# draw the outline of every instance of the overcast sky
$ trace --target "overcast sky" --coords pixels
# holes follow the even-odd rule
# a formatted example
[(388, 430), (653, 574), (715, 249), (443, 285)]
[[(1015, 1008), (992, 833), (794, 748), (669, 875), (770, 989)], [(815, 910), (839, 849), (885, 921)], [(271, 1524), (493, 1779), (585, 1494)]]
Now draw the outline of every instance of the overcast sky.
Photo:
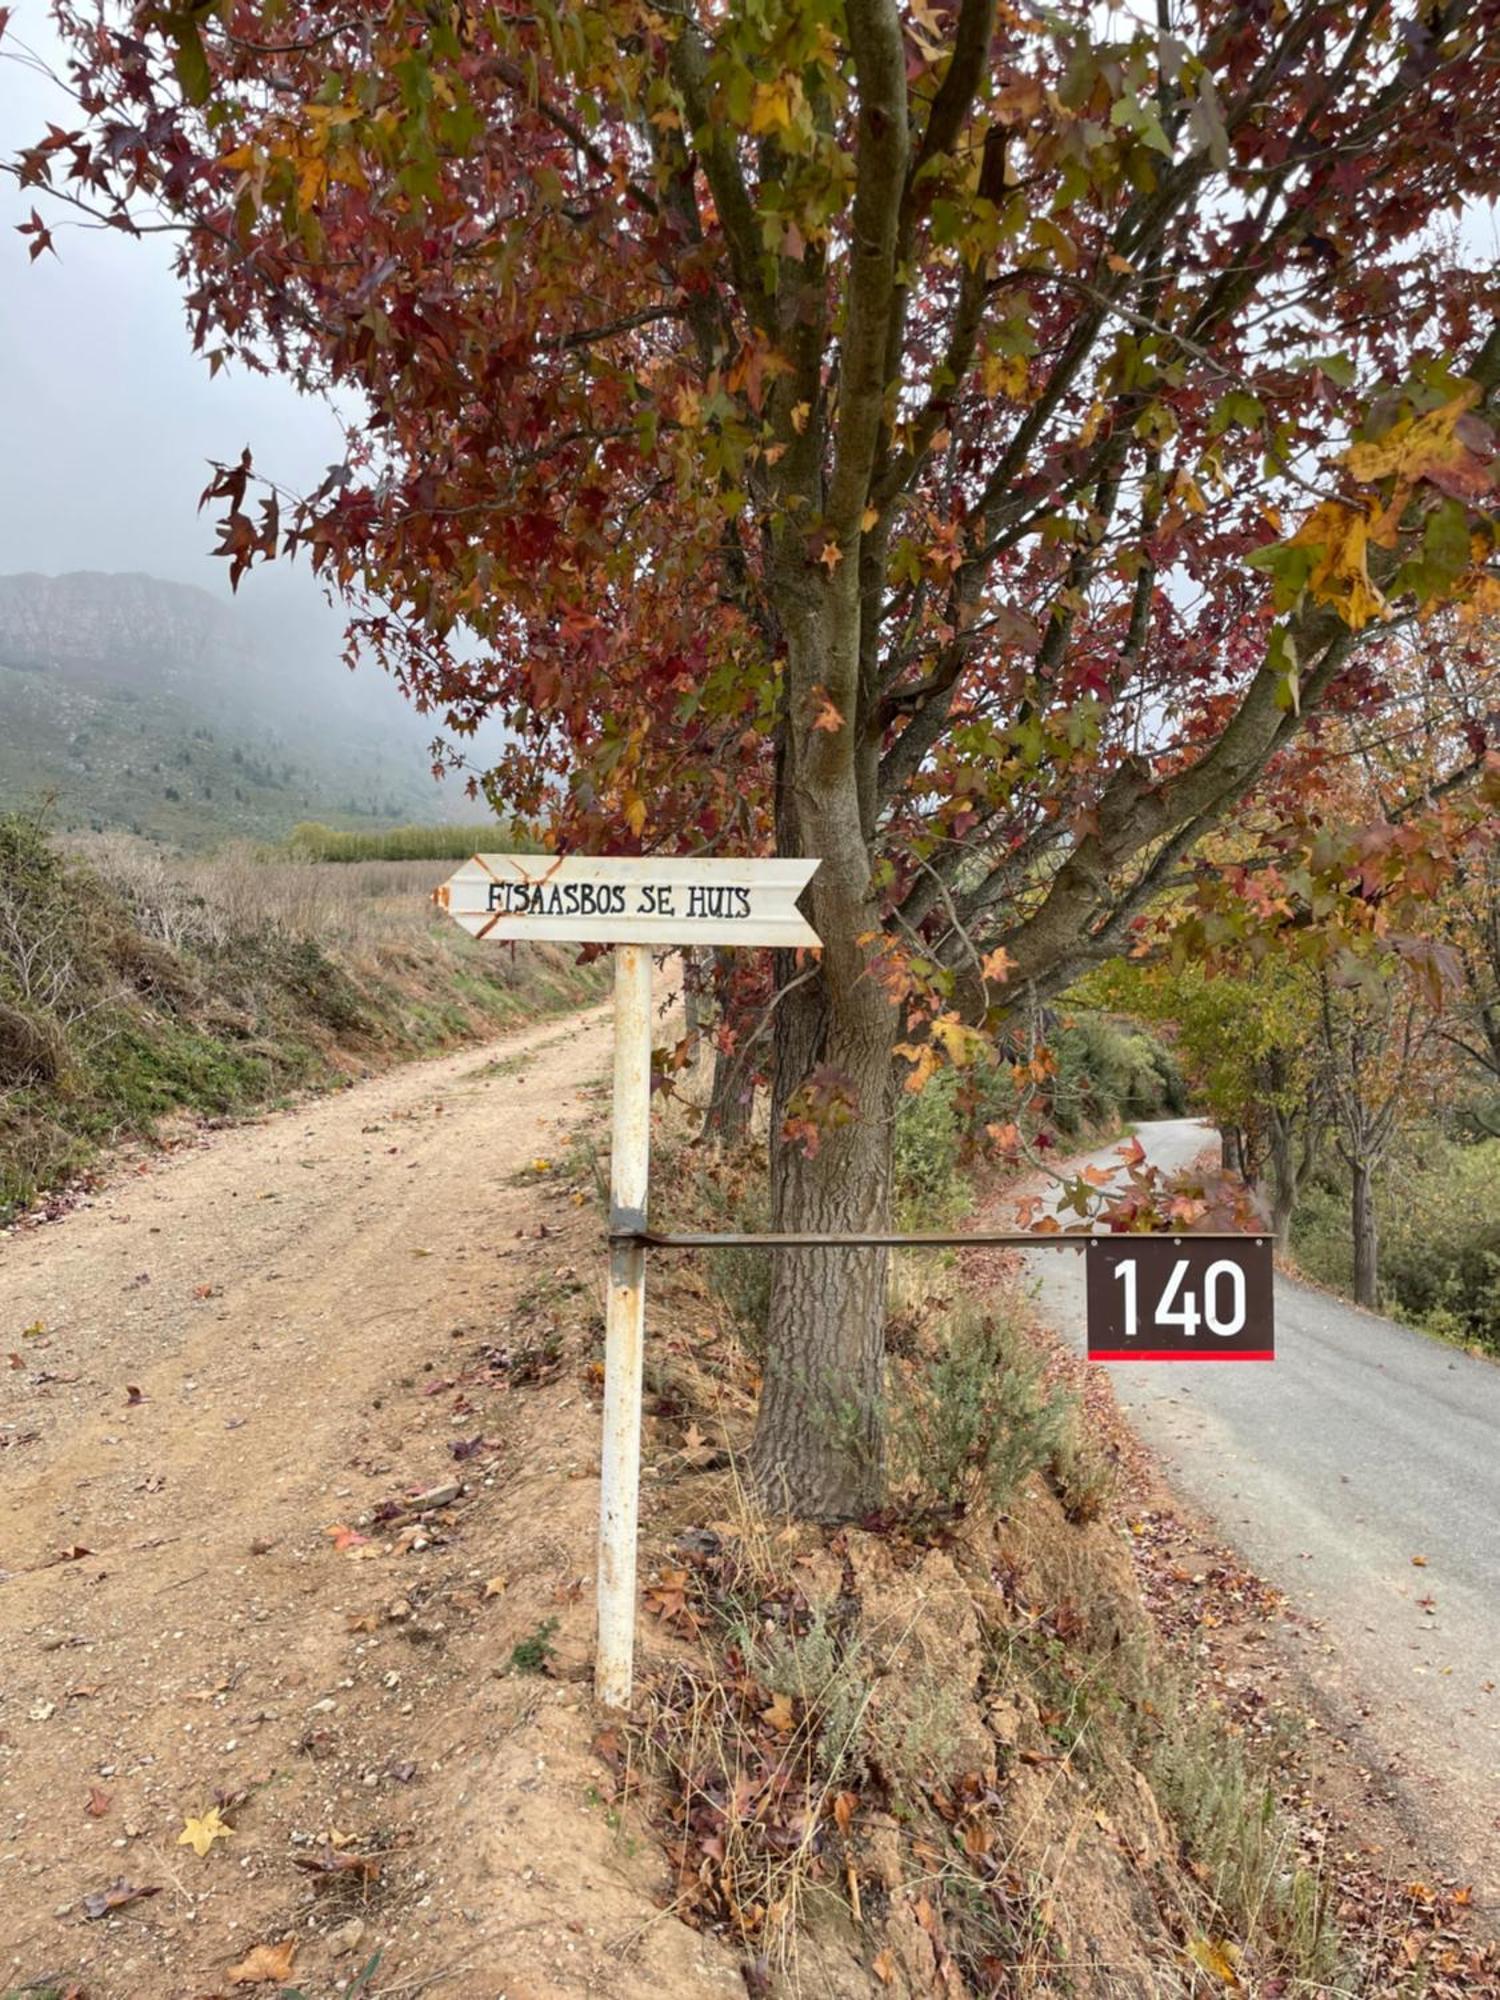
[[(31, 206), (8, 176), (0, 178), (0, 570), (139, 569), (227, 594), (224, 564), (213, 557), (212, 510), (195, 511), (212, 460), (233, 457), (249, 442), (261, 467), (295, 490), (307, 490), (342, 453), (338, 429), (326, 406), (299, 396), (287, 383), (230, 369), (211, 382), (205, 365), (192, 352), (166, 239), (128, 240), (112, 232), (70, 226), (59, 208), (48, 213), (60, 253), (27, 265), (25, 240), (13, 234)], [(3, 55), (22, 43), (57, 63), (59, 49), (44, 0), (19, 0), (0, 50), (0, 155), (43, 134), (48, 117), (69, 124), (67, 101), (56, 88)], [(260, 582), (254, 575), (240, 587), (244, 595)]]

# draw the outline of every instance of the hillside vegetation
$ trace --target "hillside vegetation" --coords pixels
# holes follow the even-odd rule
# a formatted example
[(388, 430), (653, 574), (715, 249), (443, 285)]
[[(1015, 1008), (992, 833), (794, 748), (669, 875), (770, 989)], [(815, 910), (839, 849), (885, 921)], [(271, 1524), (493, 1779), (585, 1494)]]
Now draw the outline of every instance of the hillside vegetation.
[(496, 820), (485, 822), (447, 825), (405, 824), (384, 831), (344, 830), (315, 821), (300, 822), (292, 831), (286, 847), (293, 858), (329, 863), (441, 859), (462, 860), (477, 852), (527, 852), (535, 844)]
[(233, 850), (213, 860), (172, 864), (144, 844), (113, 835), (65, 853), (34, 818), (0, 817), (0, 1220), (84, 1167), (100, 1147), (123, 1137), (147, 1135), (172, 1112), (224, 1117), (579, 1001), (600, 989), (603, 976), (556, 947), (480, 947), (432, 910), (427, 895), (441, 872), (419, 861), (328, 869), (315, 864), (266, 862)]
[(312, 815), (343, 825), (367, 827), (441, 811), (451, 801), (431, 781), (428, 743), (433, 732), (374, 671), (352, 678), (339, 662), (337, 638), (314, 608), (267, 628), (247, 609), (198, 589), (152, 577), (81, 572), (66, 576), (0, 575), (0, 798), (33, 810), (45, 800), (56, 825), (77, 830), (126, 829), (178, 849), (205, 850), (233, 837), (275, 841)]

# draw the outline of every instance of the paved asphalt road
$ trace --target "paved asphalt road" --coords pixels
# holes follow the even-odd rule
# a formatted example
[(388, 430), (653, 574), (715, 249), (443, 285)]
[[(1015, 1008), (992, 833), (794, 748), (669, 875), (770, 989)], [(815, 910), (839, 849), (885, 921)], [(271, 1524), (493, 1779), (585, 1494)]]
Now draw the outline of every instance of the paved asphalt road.
[[(1279, 1276), (1275, 1286), (1277, 1360), (1272, 1365), (1108, 1364), (1119, 1400), (1178, 1492), (1212, 1516), (1230, 1541), (1320, 1627), (1304, 1661), (1344, 1718), (1362, 1715), (1366, 1758), (1395, 1775), (1439, 1859), (1447, 1858), (1476, 1884), (1476, 1900), (1500, 1907), (1500, 1368)], [(1079, 1352), (1084, 1348), (1083, 1258), (1051, 1252), (1030, 1257), (1043, 1311)], [(1213, 1135), (1196, 1120), (1143, 1123), (1137, 1133), (1152, 1160), (1167, 1170), (1188, 1165)], [(1091, 1157), (1108, 1164), (1111, 1148)]]

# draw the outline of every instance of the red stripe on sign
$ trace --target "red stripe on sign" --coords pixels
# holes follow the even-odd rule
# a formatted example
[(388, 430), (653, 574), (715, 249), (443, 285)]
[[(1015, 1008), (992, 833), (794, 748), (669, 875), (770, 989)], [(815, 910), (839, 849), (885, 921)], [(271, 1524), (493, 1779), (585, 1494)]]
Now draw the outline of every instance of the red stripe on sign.
[(1096, 1350), (1088, 1352), (1087, 1359), (1092, 1361), (1231, 1362), (1274, 1361), (1274, 1352), (1267, 1350), (1229, 1352), (1205, 1350), (1194, 1351), (1122, 1349), (1118, 1350)]

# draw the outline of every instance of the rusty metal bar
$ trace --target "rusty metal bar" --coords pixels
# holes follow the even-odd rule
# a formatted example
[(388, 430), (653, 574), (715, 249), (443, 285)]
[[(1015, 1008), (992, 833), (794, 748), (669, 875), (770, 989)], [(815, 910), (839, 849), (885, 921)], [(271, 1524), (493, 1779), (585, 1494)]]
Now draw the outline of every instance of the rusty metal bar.
[[(625, 1243), (651, 1249), (757, 1248), (770, 1249), (821, 1247), (836, 1248), (925, 1248), (948, 1247), (1083, 1248), (1090, 1242), (1130, 1242), (1131, 1234), (1106, 1233), (928, 1232), (845, 1234), (814, 1232), (707, 1233), (703, 1232), (669, 1233), (641, 1230), (610, 1233), (610, 1244)], [(1140, 1238), (1261, 1243), (1265, 1233), (1176, 1231), (1172, 1232), (1135, 1232)]]

